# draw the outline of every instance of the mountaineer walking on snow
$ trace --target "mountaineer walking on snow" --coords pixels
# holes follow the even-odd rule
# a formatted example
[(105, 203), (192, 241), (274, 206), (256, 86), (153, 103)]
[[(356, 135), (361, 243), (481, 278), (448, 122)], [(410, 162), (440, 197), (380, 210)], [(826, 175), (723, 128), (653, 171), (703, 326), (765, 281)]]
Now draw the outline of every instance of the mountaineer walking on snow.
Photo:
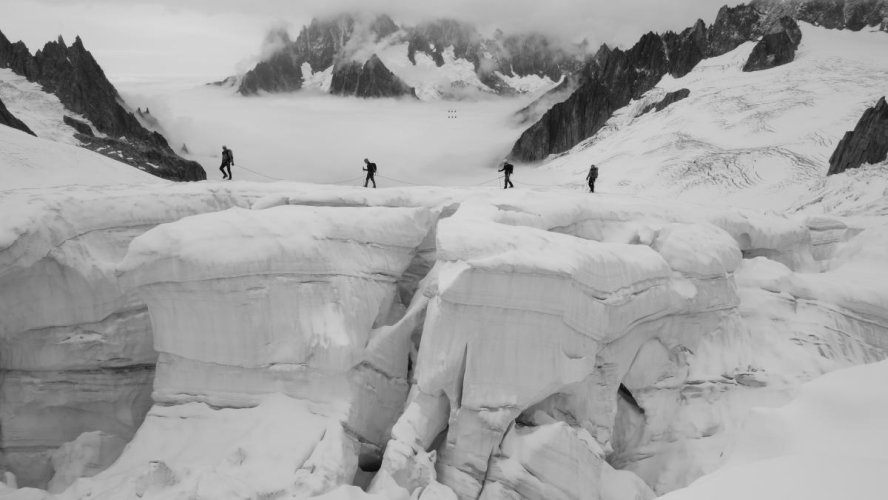
[(223, 174), (223, 180), (227, 179), (231, 181), (232, 177), (230, 166), (234, 165), (233, 155), (232, 151), (223, 144), (222, 151), (222, 163), (220, 169)]
[(363, 171), (367, 172), (364, 187), (366, 188), (371, 181), (373, 184), (373, 188), (376, 188), (375, 175), (377, 168), (376, 164), (369, 161), (366, 157), (364, 160), (365, 166), (363, 169)]
[(592, 164), (586, 179), (591, 193), (594, 193), (595, 182), (598, 176), (598, 169), (596, 165)]
[(504, 172), (504, 189), (514, 188), (514, 186), (510, 179), (513, 172), (514, 166), (506, 160), (503, 161), (503, 167), (497, 172)]

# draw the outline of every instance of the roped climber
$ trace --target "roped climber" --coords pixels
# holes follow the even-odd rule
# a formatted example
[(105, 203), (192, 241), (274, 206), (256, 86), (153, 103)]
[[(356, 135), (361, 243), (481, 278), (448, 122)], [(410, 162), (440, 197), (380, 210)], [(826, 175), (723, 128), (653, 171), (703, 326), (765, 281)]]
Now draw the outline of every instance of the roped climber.
[(514, 188), (514, 186), (510, 179), (514, 169), (514, 166), (506, 160), (504, 159), (502, 168), (498, 172), (504, 172), (504, 188), (502, 189)]
[(364, 187), (366, 188), (371, 181), (374, 189), (376, 187), (375, 176), (377, 169), (377, 165), (374, 163), (369, 161), (366, 157), (364, 160), (365, 166), (363, 169), (363, 171), (367, 172)]
[(220, 168), (223, 174), (223, 180), (227, 179), (232, 180), (231, 167), (234, 163), (233, 154), (231, 150), (227, 148), (224, 144), (222, 147), (222, 162)]

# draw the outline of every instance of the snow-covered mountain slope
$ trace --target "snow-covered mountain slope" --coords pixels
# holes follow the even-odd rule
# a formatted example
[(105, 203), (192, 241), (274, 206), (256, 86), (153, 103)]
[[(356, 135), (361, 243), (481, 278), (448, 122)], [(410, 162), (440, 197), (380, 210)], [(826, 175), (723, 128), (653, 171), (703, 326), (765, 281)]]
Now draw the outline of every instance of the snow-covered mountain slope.
[(148, 130), (129, 109), (92, 54), (87, 50), (79, 37), (69, 46), (61, 37), (46, 44), (32, 55), (23, 42), (12, 43), (0, 31), (0, 90), (3, 100), (11, 100), (19, 111), (40, 130), (37, 136), (81, 146), (166, 179), (183, 181), (205, 179), (206, 174), (198, 163), (180, 158), (160, 133)]
[(805, 385), (793, 402), (779, 409), (759, 409), (752, 413), (727, 465), (722, 469), (697, 481), (688, 488), (663, 496), (663, 500), (705, 500), (715, 498), (730, 500), (760, 499), (765, 500), (794, 498), (810, 500), (830, 500), (838, 498), (877, 499), (884, 495), (884, 472), (888, 466), (888, 435), (884, 423), (888, 417), (888, 392), (884, 383), (888, 374), (888, 361), (871, 365), (851, 368), (832, 373)]
[(31, 121), (37, 129), (57, 140), (52, 140), (31, 136), (23, 132), (0, 125), (0, 193), (22, 188), (36, 188), (73, 185), (102, 185), (144, 183), (166, 183), (163, 180), (104, 156), (68, 143), (68, 139), (74, 140), (68, 126), (55, 121), (51, 113), (45, 113), (42, 107), (35, 113), (27, 113), (35, 103), (45, 103), (50, 110), (54, 109), (54, 104), (49, 98), (45, 101), (28, 99), (26, 105), (21, 101), (13, 101), (13, 105), (17, 111), (25, 110), (20, 116), (40, 118)]
[[(748, 43), (723, 56), (705, 60), (684, 78), (665, 77), (654, 90), (619, 111), (598, 134), (561, 156), (547, 160), (532, 179), (552, 179), (549, 183), (582, 185), (590, 164), (598, 164), (600, 173), (597, 185), (606, 192), (688, 200), (784, 210), (826, 176), (829, 157), (846, 131), (852, 129), (863, 111), (888, 92), (888, 33), (829, 30), (801, 23), (803, 38), (795, 62), (763, 71), (744, 73), (741, 69), (754, 44)], [(667, 92), (688, 88), (690, 96), (659, 111), (638, 115), (645, 107), (660, 100)]]
[[(0, 202), (0, 290), (1, 416), (4, 462), (24, 484), (61, 490), (85, 471), (92, 475), (143, 422), (115, 465), (52, 496), (36, 490), (1, 491), (0, 498), (120, 498), (171, 499), (186, 493), (200, 499), (288, 496), (362, 499), (364, 487), (378, 498), (581, 498), (595, 490), (602, 499), (645, 498), (681, 487), (723, 463), (752, 407), (776, 407), (791, 400), (803, 382), (838, 368), (881, 360), (888, 356), (888, 263), (884, 257), (885, 225), (850, 229), (839, 218), (786, 216), (616, 195), (591, 196), (571, 191), (415, 188), (369, 190), (331, 186), (233, 181), (153, 186), (66, 187), (10, 191)], [(153, 409), (142, 404), (152, 388)]]
[(0, 68), (0, 98), (11, 112), (25, 123), (39, 137), (53, 141), (74, 145), (80, 145), (79, 141), (74, 137), (76, 133), (75, 129), (64, 123), (64, 116), (70, 116), (84, 122), (95, 130), (95, 126), (84, 117), (66, 109), (56, 96), (45, 92), (40, 85), (29, 81), (24, 77), (16, 74), (9, 68)]

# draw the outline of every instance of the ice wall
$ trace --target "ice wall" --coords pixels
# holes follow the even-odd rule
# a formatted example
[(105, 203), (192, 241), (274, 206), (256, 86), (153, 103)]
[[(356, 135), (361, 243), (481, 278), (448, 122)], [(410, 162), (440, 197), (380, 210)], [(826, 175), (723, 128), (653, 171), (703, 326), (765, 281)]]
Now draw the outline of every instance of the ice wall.
[(150, 396), (156, 358), (146, 306), (140, 298), (121, 287), (115, 272), (132, 239), (158, 224), (173, 221), (185, 216), (240, 205), (245, 206), (267, 193), (249, 188), (233, 191), (185, 186), (140, 186), (75, 187), (4, 192), (0, 200), (0, 300), (0, 465), (16, 474), (19, 485), (45, 487), (53, 475), (52, 451), (85, 432), (100, 431), (129, 441), (151, 404)]
[[(160, 498), (195, 489), (203, 495), (216, 490), (217, 498), (283, 492), (305, 498), (353, 481), (360, 459), (378, 457), (408, 393), (408, 357), (415, 320), (399, 294), (398, 285), (434, 224), (436, 215), (426, 208), (315, 207), (283, 205), (260, 210), (235, 209), (186, 218), (156, 228), (135, 239), (119, 268), (124, 286), (135, 289), (148, 306), (154, 328), (155, 348), (159, 354), (153, 397), (157, 403), (122, 459), (98, 481), (79, 484), (74, 490), (102, 496), (131, 486), (130, 477), (146, 477), (145, 494), (154, 489)], [(224, 463), (224, 484), (245, 483), (234, 491), (220, 485), (207, 489), (208, 474), (217, 474)], [(277, 454), (282, 461), (259, 473), (259, 465)], [(156, 444), (182, 441), (189, 452)], [(246, 439), (229, 427), (234, 425), (258, 436)], [(279, 433), (282, 440), (292, 438), (291, 447), (271, 443)], [(152, 464), (164, 474), (146, 473)], [(175, 425), (169, 424), (170, 413), (179, 417)], [(209, 445), (216, 435), (230, 436)], [(203, 438), (189, 436), (191, 428)]]
[(365, 190), (286, 184), (211, 184), (167, 187), (73, 188), (0, 199), (13, 216), (0, 222), (0, 366), (4, 371), (0, 419), (5, 465), (28, 484), (44, 485), (54, 471), (53, 492), (99, 470), (139, 426), (125, 453), (106, 472), (75, 482), (60, 498), (174, 498), (185, 493), (196, 498), (294, 497), (351, 498), (365, 495), (350, 485), (364, 486), (376, 498), (647, 498), (685, 485), (722, 464), (750, 407), (785, 404), (804, 381), (841, 367), (884, 359), (888, 350), (888, 282), (884, 230), (856, 228), (839, 218), (804, 219), (603, 195), (425, 188)]
[[(818, 320), (802, 312), (780, 318), (793, 328), (764, 319), (778, 308), (742, 303), (741, 298), (762, 291), (746, 274), (739, 289), (735, 277), (743, 256), (778, 267), (798, 280), (823, 279), (835, 286), (838, 280), (796, 271), (816, 269), (810, 234), (803, 221), (738, 212), (697, 210), (690, 206), (539, 196), (529, 199), (466, 200), (454, 216), (438, 224), (438, 287), (430, 302), (418, 358), (414, 388), (404, 414), (394, 428), (383, 466), (370, 491), (392, 493), (395, 483), (412, 492), (441, 481), (461, 498), (582, 498), (617, 494), (607, 481), (613, 466), (633, 471), (657, 492), (671, 491), (720, 466), (744, 416), (752, 406), (775, 406), (787, 401), (801, 382), (836, 368), (885, 358), (888, 334), (881, 311), (867, 317), (845, 315), (841, 321), (833, 317), (812, 331)], [(808, 294), (822, 297), (821, 310), (852, 301), (843, 291), (830, 295), (825, 286)], [(857, 309), (879, 306), (883, 290), (857, 294)], [(627, 482), (620, 494), (651, 496), (647, 485)], [(436, 450), (436, 473), (425, 473), (424, 452)]]

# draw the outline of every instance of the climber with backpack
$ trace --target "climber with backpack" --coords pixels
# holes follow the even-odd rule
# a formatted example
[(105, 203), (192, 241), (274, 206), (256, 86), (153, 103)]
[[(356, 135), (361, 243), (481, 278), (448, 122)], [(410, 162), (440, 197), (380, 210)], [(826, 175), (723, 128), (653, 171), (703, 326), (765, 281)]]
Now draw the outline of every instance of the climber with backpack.
[(230, 166), (234, 165), (233, 154), (231, 150), (227, 148), (227, 146), (223, 145), (222, 150), (222, 163), (220, 169), (223, 174), (223, 180), (227, 179), (231, 181), (232, 177)]
[(504, 172), (504, 188), (502, 189), (514, 188), (514, 186), (510, 179), (513, 172), (514, 166), (506, 160), (503, 161), (503, 166), (498, 172)]
[(376, 164), (370, 161), (366, 157), (364, 160), (365, 166), (363, 169), (363, 171), (367, 172), (364, 187), (366, 188), (371, 181), (374, 189), (376, 188), (375, 175), (377, 168)]
[(598, 167), (594, 164), (592, 164), (586, 179), (591, 193), (595, 192), (594, 187), (595, 189), (595, 182), (598, 176)]

